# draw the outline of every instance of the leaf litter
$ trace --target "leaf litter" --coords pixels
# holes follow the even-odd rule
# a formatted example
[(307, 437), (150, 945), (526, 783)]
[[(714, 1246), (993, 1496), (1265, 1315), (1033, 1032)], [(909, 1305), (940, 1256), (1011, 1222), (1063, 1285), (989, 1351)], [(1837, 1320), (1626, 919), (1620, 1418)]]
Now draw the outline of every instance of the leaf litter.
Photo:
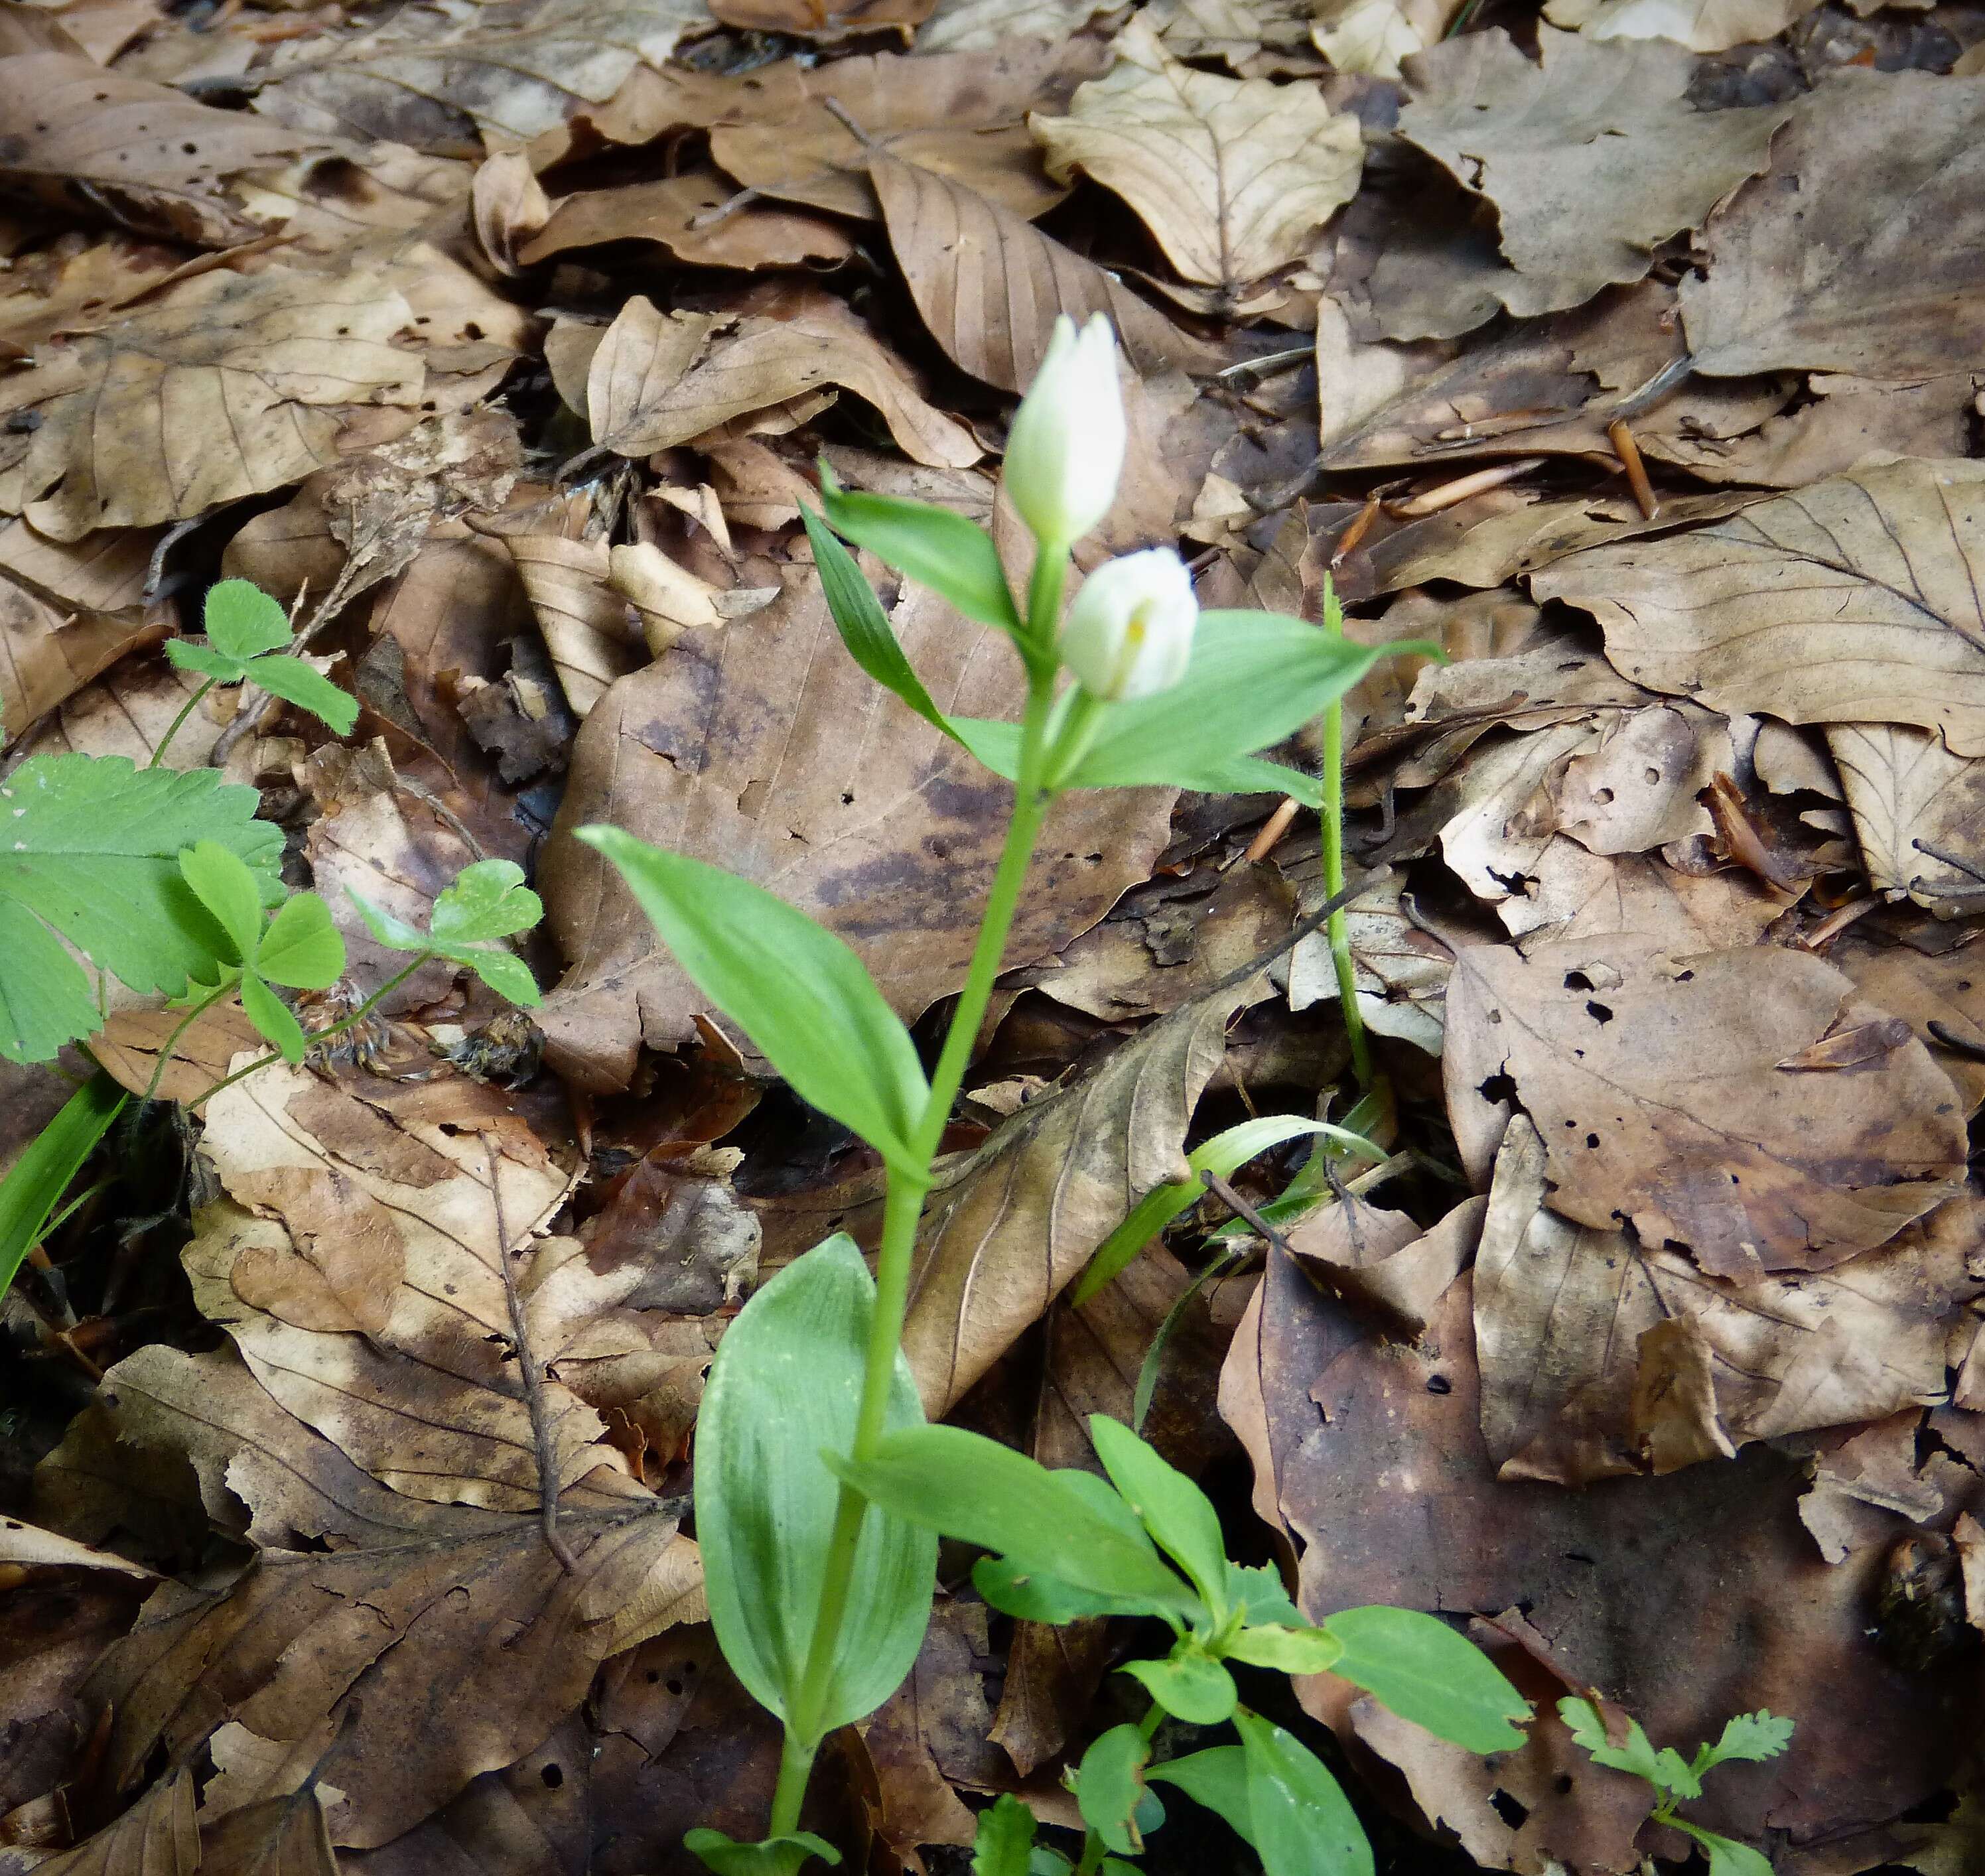
[[(1419, 0), (905, 0), (883, 8), (602, 0), (351, 8), (18, 5), (0, 18), (0, 700), (9, 773), (35, 757), (119, 753), (142, 765), (196, 688), (161, 649), (226, 573), (295, 605), (310, 651), (361, 715), (349, 743), (231, 684), (199, 703), (168, 761), (220, 763), (351, 942), (350, 977), (301, 1001), (307, 1029), (352, 1008), (394, 968), (344, 894), (418, 925), (465, 863), (509, 859), (549, 911), (533, 1019), (444, 962), (427, 967), (364, 1032), (113, 1137), (73, 1215), (5, 1302), (0, 1869), (687, 1868), (683, 1831), (702, 1823), (751, 1834), (778, 1746), (714, 1653), (685, 1525), (694, 1428), (710, 1354), (754, 1284), (831, 1230), (872, 1240), (877, 1169), (715, 1021), (592, 850), (568, 831), (594, 818), (742, 871), (807, 908), (862, 955), (897, 1012), (916, 1022), (959, 988), (1005, 810), (934, 729), (868, 685), (839, 647), (799, 524), (822, 450), (853, 488), (940, 499), (1010, 536), (996, 465), (1056, 315), (1106, 312), (1125, 348), (1134, 455), (1107, 551), (1178, 543), (1207, 603), (1320, 614), (1326, 577), (1368, 642), (1439, 643), (1452, 662), (1382, 665), (1349, 702), (1352, 985), (1393, 1092), (1369, 1173), (1278, 1149), (1234, 1176), (1258, 1214), (1295, 1178), (1272, 1242), (1207, 1195), (1099, 1295), (1070, 1287), (1201, 1141), (1254, 1113), (1342, 1115), (1350, 1098), (1337, 980), (1318, 936), (1288, 941), (1322, 901), (1315, 819), (1275, 800), (1140, 792), (1064, 798), (929, 1202), (906, 1346), (932, 1409), (1057, 1465), (1090, 1463), (1080, 1417), (1149, 1399), (1147, 1432), (1279, 1559), (1313, 1617), (1380, 1601), (1442, 1613), (1482, 1642), (1538, 1705), (1522, 1750), (1486, 1761), (1456, 1753), (1327, 1675), (1298, 1690), (1355, 1765), (1397, 1868), (1626, 1876), (1680, 1843), (1650, 1821), (1645, 1787), (1592, 1763), (1555, 1717), (1563, 1693), (1667, 1742), (1768, 1705), (1798, 1721), (1790, 1754), (1720, 1774), (1702, 1815), (1799, 1876), (1977, 1867), (1985, 1622), (1985, 1218), (1969, 1178), (1967, 1123), (1985, 1097), (1985, 554), (1977, 463), (1978, 25), (1967, 11), (1801, 0), (1553, 0), (1544, 21)], [(879, 1869), (942, 1868), (998, 1793), (1056, 1816), (1056, 1770), (1115, 1719), (1109, 1626), (991, 1623), (962, 1578), (942, 1602), (915, 1673), (833, 1750), (841, 1795), (811, 1827)], [(941, 707), (1009, 711), (1011, 661), (996, 635), (909, 583), (885, 583), (892, 622)], [(62, 1012), (135, 1093), (149, 1085), (170, 1019), (123, 989)], [(183, 1042), (163, 1091), (190, 1101), (254, 1045), (237, 1004), (217, 1004)], [(13, 1107), (44, 1114), (63, 1097), (47, 1069), (5, 1070)]]

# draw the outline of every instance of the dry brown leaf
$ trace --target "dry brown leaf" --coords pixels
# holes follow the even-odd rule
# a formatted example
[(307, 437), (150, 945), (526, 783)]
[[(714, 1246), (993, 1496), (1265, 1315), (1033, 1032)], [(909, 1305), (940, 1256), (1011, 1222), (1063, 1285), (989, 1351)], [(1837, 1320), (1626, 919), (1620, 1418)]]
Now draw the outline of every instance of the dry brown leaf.
[(630, 619), (628, 602), (610, 582), (610, 548), (603, 534), (586, 538), (591, 498), (582, 490), (526, 525), (494, 528), (512, 556), (540, 627), (554, 671), (574, 715), (583, 720), (614, 681), (644, 663), (642, 640)]
[(165, 300), (73, 343), (60, 359), (33, 374), (50, 381), (23, 470), (27, 518), (43, 534), (72, 542), (95, 529), (199, 516), (214, 505), (278, 488), (335, 460), (340, 423), (351, 406), (418, 403), (425, 374), (419, 357), (389, 342), (414, 317), (406, 298), (364, 270), (329, 278), (273, 267), (250, 277), (215, 272), (184, 283)]
[[(1709, 265), (1681, 289), (1684, 320), (1697, 369), (1727, 377), (1795, 365), (1889, 379), (1969, 368), (1980, 350), (1979, 227), (1985, 203), (1977, 180), (1985, 140), (1985, 80), (1848, 71), (1835, 73), (1794, 109), (1768, 176), (1744, 190), (1704, 229)], [(1809, 205), (1825, 203), (1825, 240), (1813, 240)]]
[(1224, 1055), (1225, 1024), (1247, 997), (1246, 985), (1220, 989), (1149, 1025), (1073, 1086), (1023, 1108), (962, 1163), (943, 1170), (927, 1206), (902, 1346), (932, 1418), (947, 1410), (1084, 1268), (1091, 1254), (1147, 1191), (1184, 1175), (1184, 1143), (1200, 1093)]
[(1238, 296), (1250, 285), (1302, 255), (1317, 229), (1356, 193), (1362, 163), (1362, 139), (1355, 116), (1332, 112), (1318, 92), (1195, 71), (1170, 58), (1146, 27), (1135, 22), (1114, 42), (1119, 60), (1109, 75), (1077, 90), (1066, 117), (1030, 119), (1053, 173), (1065, 179), (1079, 168), (1124, 198), (1139, 214), (1182, 277)]
[(193, 1876), (202, 1866), (201, 1846), (195, 1817), (196, 1787), (193, 1774), (183, 1771), (161, 1780), (116, 1821), (73, 1849), (34, 1865), (54, 1876)]
[[(1884, 938), (1865, 921), (1829, 948), (1829, 960), (1851, 977), (1870, 1002), (1909, 1020), (1960, 1092), (1968, 1115), (1985, 1102), (1985, 960), (1969, 945), (1928, 954)], [(1933, 1020), (1959, 1046), (1940, 1038), (1927, 1026)]]
[(478, 6), (438, 0), (398, 11), (382, 24), (337, 37), (321, 35), (280, 45), (255, 102), (257, 110), (305, 130), (380, 139), (455, 155), (481, 155), (478, 139), (521, 143), (561, 124), (585, 106), (608, 100), (641, 59), (661, 63), (684, 35), (712, 23), (703, 0), (502, 0)]
[[(1854, 818), (1856, 835), (1871, 887), (1884, 894), (1904, 892), (1931, 909), (1954, 914), (1973, 910), (1985, 868), (1985, 763), (1952, 754), (1935, 734), (1897, 725), (1836, 725), (1826, 730), (1827, 741)], [(1973, 871), (1933, 856), (1923, 849), (1932, 847), (1970, 864)]]
[(0, 147), (0, 180), (73, 213), (80, 202), (142, 233), (210, 247), (225, 247), (264, 232), (230, 186), (232, 178), (298, 152), (305, 141), (291, 130), (237, 112), (227, 112), (194, 102), (172, 88), (117, 72), (75, 55), (42, 52), (0, 61), (0, 91), (15, 102), (11, 135)]
[(744, 268), (836, 265), (852, 257), (855, 243), (843, 229), (818, 216), (747, 205), (736, 190), (712, 172), (703, 171), (566, 196), (549, 209), (546, 220), (518, 248), (519, 259), (529, 266), (573, 250), (623, 240), (655, 243), (685, 264)]
[(960, 183), (1026, 220), (1043, 213), (1066, 193), (1045, 176), (1026, 116), (1057, 78), (1066, 84), (1097, 69), (1092, 49), (1021, 42), (995, 52), (950, 53), (909, 61), (884, 54), (839, 60), (798, 76), (801, 99), (778, 111), (713, 129), (711, 154), (737, 180), (764, 193), (843, 215), (874, 218), (882, 212), (866, 171), (872, 159), (882, 154)]
[(1717, 774), (1735, 767), (1735, 755), (1725, 720), (1693, 706), (1657, 706), (1624, 713), (1603, 729), (1597, 747), (1572, 758), (1557, 787), (1555, 826), (1596, 854), (1645, 853), (1714, 830), (1710, 815), (1697, 799)]
[(40, 598), (64, 607), (99, 612), (117, 612), (144, 603), (149, 562), (156, 541), (152, 531), (114, 529), (97, 531), (71, 543), (55, 541), (37, 533), (25, 520), (16, 519), (0, 525), (0, 569)]
[[(1574, 1224), (1550, 1210), (1546, 1148), (1527, 1116), (1513, 1117), (1497, 1159), (1473, 1284), (1475, 1326), (1483, 1382), (1482, 1431), (1500, 1476), (1580, 1485), (1614, 1474), (1669, 1471), (1646, 1412), (1662, 1370), (1661, 1351), (1643, 1339), (1661, 1324), (1685, 1323), (1711, 1355), (1708, 1398), (1691, 1409), (1686, 1459), (1726, 1455), (1743, 1443), (1869, 1419), (1947, 1398), (1946, 1363), (1953, 1326), (1980, 1280), (1967, 1266), (1978, 1223), (1973, 1201), (1954, 1200), (1887, 1244), (1825, 1274), (1735, 1284), (1706, 1276), (1687, 1258), (1614, 1231)], [(1674, 1429), (1660, 1434), (1675, 1451)]]
[(905, 42), (929, 13), (935, 0), (712, 0), (711, 11), (720, 23), (747, 32), (802, 36), (829, 42), (894, 27)]
[[(550, 927), (572, 965), (540, 1019), (561, 1069), (596, 1086), (624, 1086), (641, 1040), (663, 1049), (688, 1039), (704, 1001), (663, 951), (624, 887), (590, 849), (562, 837), (584, 822), (608, 819), (655, 843), (723, 864), (802, 906), (856, 946), (895, 1008), (910, 1019), (961, 982), (981, 898), (990, 878), (1008, 788), (865, 677), (842, 647), (811, 569), (795, 567), (781, 598), (716, 632), (690, 630), (653, 664), (616, 684), (583, 726), (557, 826), (539, 875)], [(1068, 794), (1050, 816), (1009, 955), (1015, 964), (1034, 961), (1095, 921), (1147, 868), (1168, 837), (1169, 790), (1120, 797)], [(1011, 704), (1018, 678), (1003, 633), (967, 626), (925, 590), (913, 588), (895, 609), (896, 629), (942, 709), (992, 715)]]
[(1956, 753), (1985, 756), (1985, 616), (1970, 568), (1985, 523), (1985, 470), (1964, 461), (1881, 465), (1746, 508), (1731, 519), (1674, 536), (1577, 552), (1532, 576), (1533, 593), (1580, 606), (1600, 621), (1610, 659), (1631, 678), (1656, 690), (1691, 696), (1713, 710), (1765, 714), (1792, 723), (1901, 723), (1940, 731)]
[(1060, 45), (1078, 35), (1091, 18), (1109, 10), (1103, 0), (940, 0), (917, 35), (916, 49), (919, 54), (1000, 51), (1018, 42), (1036, 41)]
[(956, 179), (885, 156), (872, 159), (870, 168), (893, 249), (925, 325), (954, 362), (976, 377), (1016, 394), (1026, 388), (1045, 355), (1056, 317), (1066, 313), (1082, 323), (1097, 313), (1107, 314), (1130, 361), (1140, 371), (1154, 372), (1167, 366), (1208, 370), (1216, 361), (1210, 349), (1183, 332), (1102, 269)]
[(9, 743), (18, 740), (37, 720), (65, 701), (131, 650), (157, 642), (165, 635), (164, 620), (135, 609), (122, 613), (59, 610), (11, 580), (0, 579), (0, 724)]
[(1744, 868), (1733, 868), (1705, 875), (1680, 872), (1651, 855), (1599, 856), (1564, 835), (1554, 835), (1538, 857), (1525, 895), (1506, 898), (1495, 908), (1506, 928), (1530, 945), (1556, 938), (1637, 933), (1658, 937), (1674, 955), (1754, 945), (1795, 900), (1793, 893), (1773, 887)]
[(102, 1068), (129, 1092), (143, 1096), (150, 1092), (160, 1052), (170, 1041), (173, 1052), (156, 1088), (158, 1098), (191, 1105), (227, 1074), (233, 1061), (244, 1052), (259, 1055), (267, 1046), (237, 1002), (232, 997), (212, 1006), (178, 1033), (185, 1012), (173, 1009), (128, 1009), (115, 1012), (89, 1044), (91, 1053)]
[(976, 462), (983, 453), (967, 429), (925, 401), (912, 384), (901, 361), (853, 320), (813, 314), (791, 320), (746, 318), (733, 334), (716, 339), (689, 373), (657, 397), (643, 397), (606, 441), (617, 453), (640, 457), (716, 432), (735, 418), (770, 411), (794, 400), (817, 398), (827, 386), (845, 387), (876, 408), (903, 453), (927, 465), (959, 468)]
[(1683, 48), (1656, 41), (1600, 42), (1540, 27), (1540, 61), (1533, 63), (1500, 29), (1463, 35), (1419, 57), (1413, 68), (1414, 96), (1400, 112), (1399, 134), (1443, 163), (1465, 190), (1496, 205), (1505, 267), (1486, 277), (1484, 290), (1513, 313), (1531, 315), (1576, 306), (1609, 284), (1641, 280), (1662, 240), (1700, 225), (1724, 195), (1766, 166), (1773, 133), (1790, 113), (1789, 105), (1701, 112), (1686, 101), (1696, 62)]
[(498, 152), (476, 169), (471, 194), (472, 224), (479, 247), (499, 273), (513, 277), (520, 273), (519, 250), (542, 230), (551, 213), (551, 204), (523, 152), (513, 149)]
[(0, 1563), (38, 1568), (74, 1568), (107, 1570), (148, 1578), (157, 1574), (141, 1564), (65, 1535), (10, 1517), (0, 1520)]
[(1738, 45), (1770, 40), (1813, 8), (1818, 0), (1550, 0), (1544, 15), (1553, 26), (1578, 32), (1591, 40), (1656, 39), (1678, 42), (1697, 53), (1717, 52)]
[(1454, 0), (1327, 0), (1317, 13), (1312, 30), (1312, 42), (1338, 72), (1363, 74), (1382, 79), (1397, 80), (1402, 76), (1401, 62), (1440, 42), (1461, 9)]
[[(1358, 1004), (1368, 1031), (1406, 1041), (1437, 1057), (1443, 1046), (1445, 998), (1453, 955), (1448, 946), (1408, 915), (1401, 901), (1408, 894), (1405, 878), (1389, 872), (1371, 881), (1344, 910)], [(1338, 988), (1328, 936), (1319, 931), (1300, 940), (1288, 960), (1286, 992), (1290, 1008), (1296, 1013), (1338, 998)], [(1326, 896), (1316, 873), (1291, 869), (1292, 878), (1308, 875), (1302, 900), (1311, 911)]]
[(1389, 1337), (1416, 1339), (1425, 1331), (1439, 1300), (1469, 1262), (1482, 1230), (1485, 1200), (1467, 1200), (1428, 1232), (1407, 1214), (1372, 1205), (1348, 1193), (1340, 1202), (1318, 1206), (1286, 1229), (1285, 1246), (1320, 1285)]
[(327, 1827), (324, 1804), (314, 1783), (292, 1793), (262, 1800), (235, 1809), (203, 1835), (200, 1868), (208, 1876), (337, 1876), (338, 1864)]
[(1449, 986), (1446, 1085), (1458, 1139), (1471, 1171), (1483, 1178), (1502, 1130), (1490, 1118), (1499, 1100), (1513, 1097), (1530, 1113), (1545, 1143), (1557, 1211), (1599, 1230), (1626, 1220), (1647, 1245), (1678, 1243), (1712, 1274), (1752, 1280), (1763, 1270), (1825, 1270), (1880, 1244), (1950, 1195), (1965, 1153), (1956, 1092), (1913, 1038), (1864, 1066), (1829, 1072), (1785, 1072), (1779, 1066), (1824, 1037), (1867, 1019), (1852, 981), (1816, 957), (1771, 947), (1672, 958), (1657, 938), (1628, 936), (1463, 950)]
[(1170, 55), (1182, 61), (1219, 61), (1242, 76), (1266, 76), (1279, 71), (1313, 69), (1314, 62), (1288, 56), (1309, 45), (1310, 12), (1304, 0), (1157, 0), (1144, 9), (1143, 17)]

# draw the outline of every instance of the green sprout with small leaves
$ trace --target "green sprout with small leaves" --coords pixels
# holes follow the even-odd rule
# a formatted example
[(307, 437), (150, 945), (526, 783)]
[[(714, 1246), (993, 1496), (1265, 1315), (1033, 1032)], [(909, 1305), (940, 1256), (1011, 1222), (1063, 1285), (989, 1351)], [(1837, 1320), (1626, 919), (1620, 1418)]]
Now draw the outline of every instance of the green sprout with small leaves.
[(1708, 1831), (1678, 1814), (1677, 1805), (1702, 1796), (1704, 1777), (1717, 1766), (1728, 1762), (1763, 1762), (1786, 1751), (1796, 1723), (1763, 1710), (1731, 1717), (1715, 1742), (1700, 1743), (1692, 1759), (1685, 1760), (1673, 1747), (1655, 1749), (1638, 1720), (1626, 1717), (1624, 1743), (1614, 1744), (1604, 1720), (1590, 1701), (1570, 1696), (1560, 1700), (1557, 1710), (1578, 1744), (1597, 1763), (1644, 1779), (1655, 1794), (1651, 1817), (1689, 1836), (1702, 1846), (1708, 1858), (1710, 1876), (1772, 1876), (1771, 1864), (1757, 1849)]

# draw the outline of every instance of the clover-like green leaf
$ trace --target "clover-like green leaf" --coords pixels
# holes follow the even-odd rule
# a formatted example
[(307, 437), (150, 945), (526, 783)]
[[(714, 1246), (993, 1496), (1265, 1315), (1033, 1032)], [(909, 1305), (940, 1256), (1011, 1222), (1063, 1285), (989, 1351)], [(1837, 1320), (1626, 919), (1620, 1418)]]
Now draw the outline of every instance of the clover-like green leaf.
[(519, 1005), (536, 1005), (542, 995), (528, 966), (500, 941), (532, 928), (543, 915), (541, 900), (524, 884), (522, 869), (507, 860), (485, 860), (465, 868), (435, 901), (427, 933), (350, 889), (347, 890), (374, 939), (387, 948), (405, 952), (425, 952), (469, 967), (497, 994)]
[(165, 647), (169, 662), (222, 683), (250, 683), (316, 715), (340, 736), (348, 734), (357, 722), (357, 702), (304, 660), (281, 650), (291, 640), (291, 623), (277, 601), (247, 580), (236, 579), (222, 581), (209, 590), (203, 617), (208, 642), (204, 647), (174, 639)]
[(324, 901), (314, 893), (297, 893), (284, 901), (263, 934), (254, 957), (255, 973), (266, 979), (295, 989), (324, 989), (334, 982), (345, 966), (345, 948)]

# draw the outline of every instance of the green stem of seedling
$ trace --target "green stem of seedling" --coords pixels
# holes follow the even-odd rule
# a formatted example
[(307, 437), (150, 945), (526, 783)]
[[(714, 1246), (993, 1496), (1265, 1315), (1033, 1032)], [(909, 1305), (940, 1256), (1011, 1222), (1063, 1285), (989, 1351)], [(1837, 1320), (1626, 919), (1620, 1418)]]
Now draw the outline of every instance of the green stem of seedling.
[(175, 717), (155, 747), (146, 767), (150, 768), (159, 766), (169, 747), (194, 710), (220, 681), (217, 678), (209, 678), (196, 689)]
[[(1048, 729), (1053, 705), (1052, 658), (1031, 658), (1013, 810), (969, 968), (904, 1163), (888, 1165), (884, 1220), (876, 1270), (876, 1295), (865, 1353), (863, 1388), (850, 1455), (858, 1461), (872, 1458), (884, 1431), (906, 1313), (915, 1241), (932, 1163), (960, 1089), (999, 973), (1049, 797), (1042, 784), (1049, 759)], [(797, 1699), (788, 1718), (787, 1738), (770, 1826), (773, 1836), (796, 1829), (808, 1769), (818, 1745), (821, 1713), (850, 1596), (866, 1500), (845, 1483), (839, 1490), (817, 1610)], [(1043, 553), (1037, 564), (1030, 592), (1029, 637), (1035, 645), (1050, 645), (1061, 593), (1063, 556)]]
[(179, 1044), (188, 1029), (233, 987), (231, 982), (224, 982), (190, 1006), (168, 1037), (158, 1056), (143, 1098), (146, 1103), (156, 1098), (163, 1076)]
[[(422, 951), (407, 966), (384, 983), (350, 1015), (324, 1029), (311, 1033), (307, 1039), (312, 1046), (329, 1041), (357, 1026), (391, 992), (435, 955), (430, 951)], [(283, 1059), (280, 1051), (272, 1051), (218, 1080), (191, 1105), (202, 1106), (217, 1093), (264, 1067)]]
[[(1326, 895), (1333, 897), (1344, 891), (1343, 710), (1341, 700), (1332, 700), (1323, 716), (1322, 841)], [(1361, 1088), (1370, 1089), (1374, 1079), (1369, 1047), (1358, 1000), (1345, 911), (1341, 909), (1331, 914), (1325, 927), (1355, 1075)], [(1324, 629), (1333, 636), (1342, 636), (1341, 614), (1333, 600), (1327, 600), (1324, 610)]]

